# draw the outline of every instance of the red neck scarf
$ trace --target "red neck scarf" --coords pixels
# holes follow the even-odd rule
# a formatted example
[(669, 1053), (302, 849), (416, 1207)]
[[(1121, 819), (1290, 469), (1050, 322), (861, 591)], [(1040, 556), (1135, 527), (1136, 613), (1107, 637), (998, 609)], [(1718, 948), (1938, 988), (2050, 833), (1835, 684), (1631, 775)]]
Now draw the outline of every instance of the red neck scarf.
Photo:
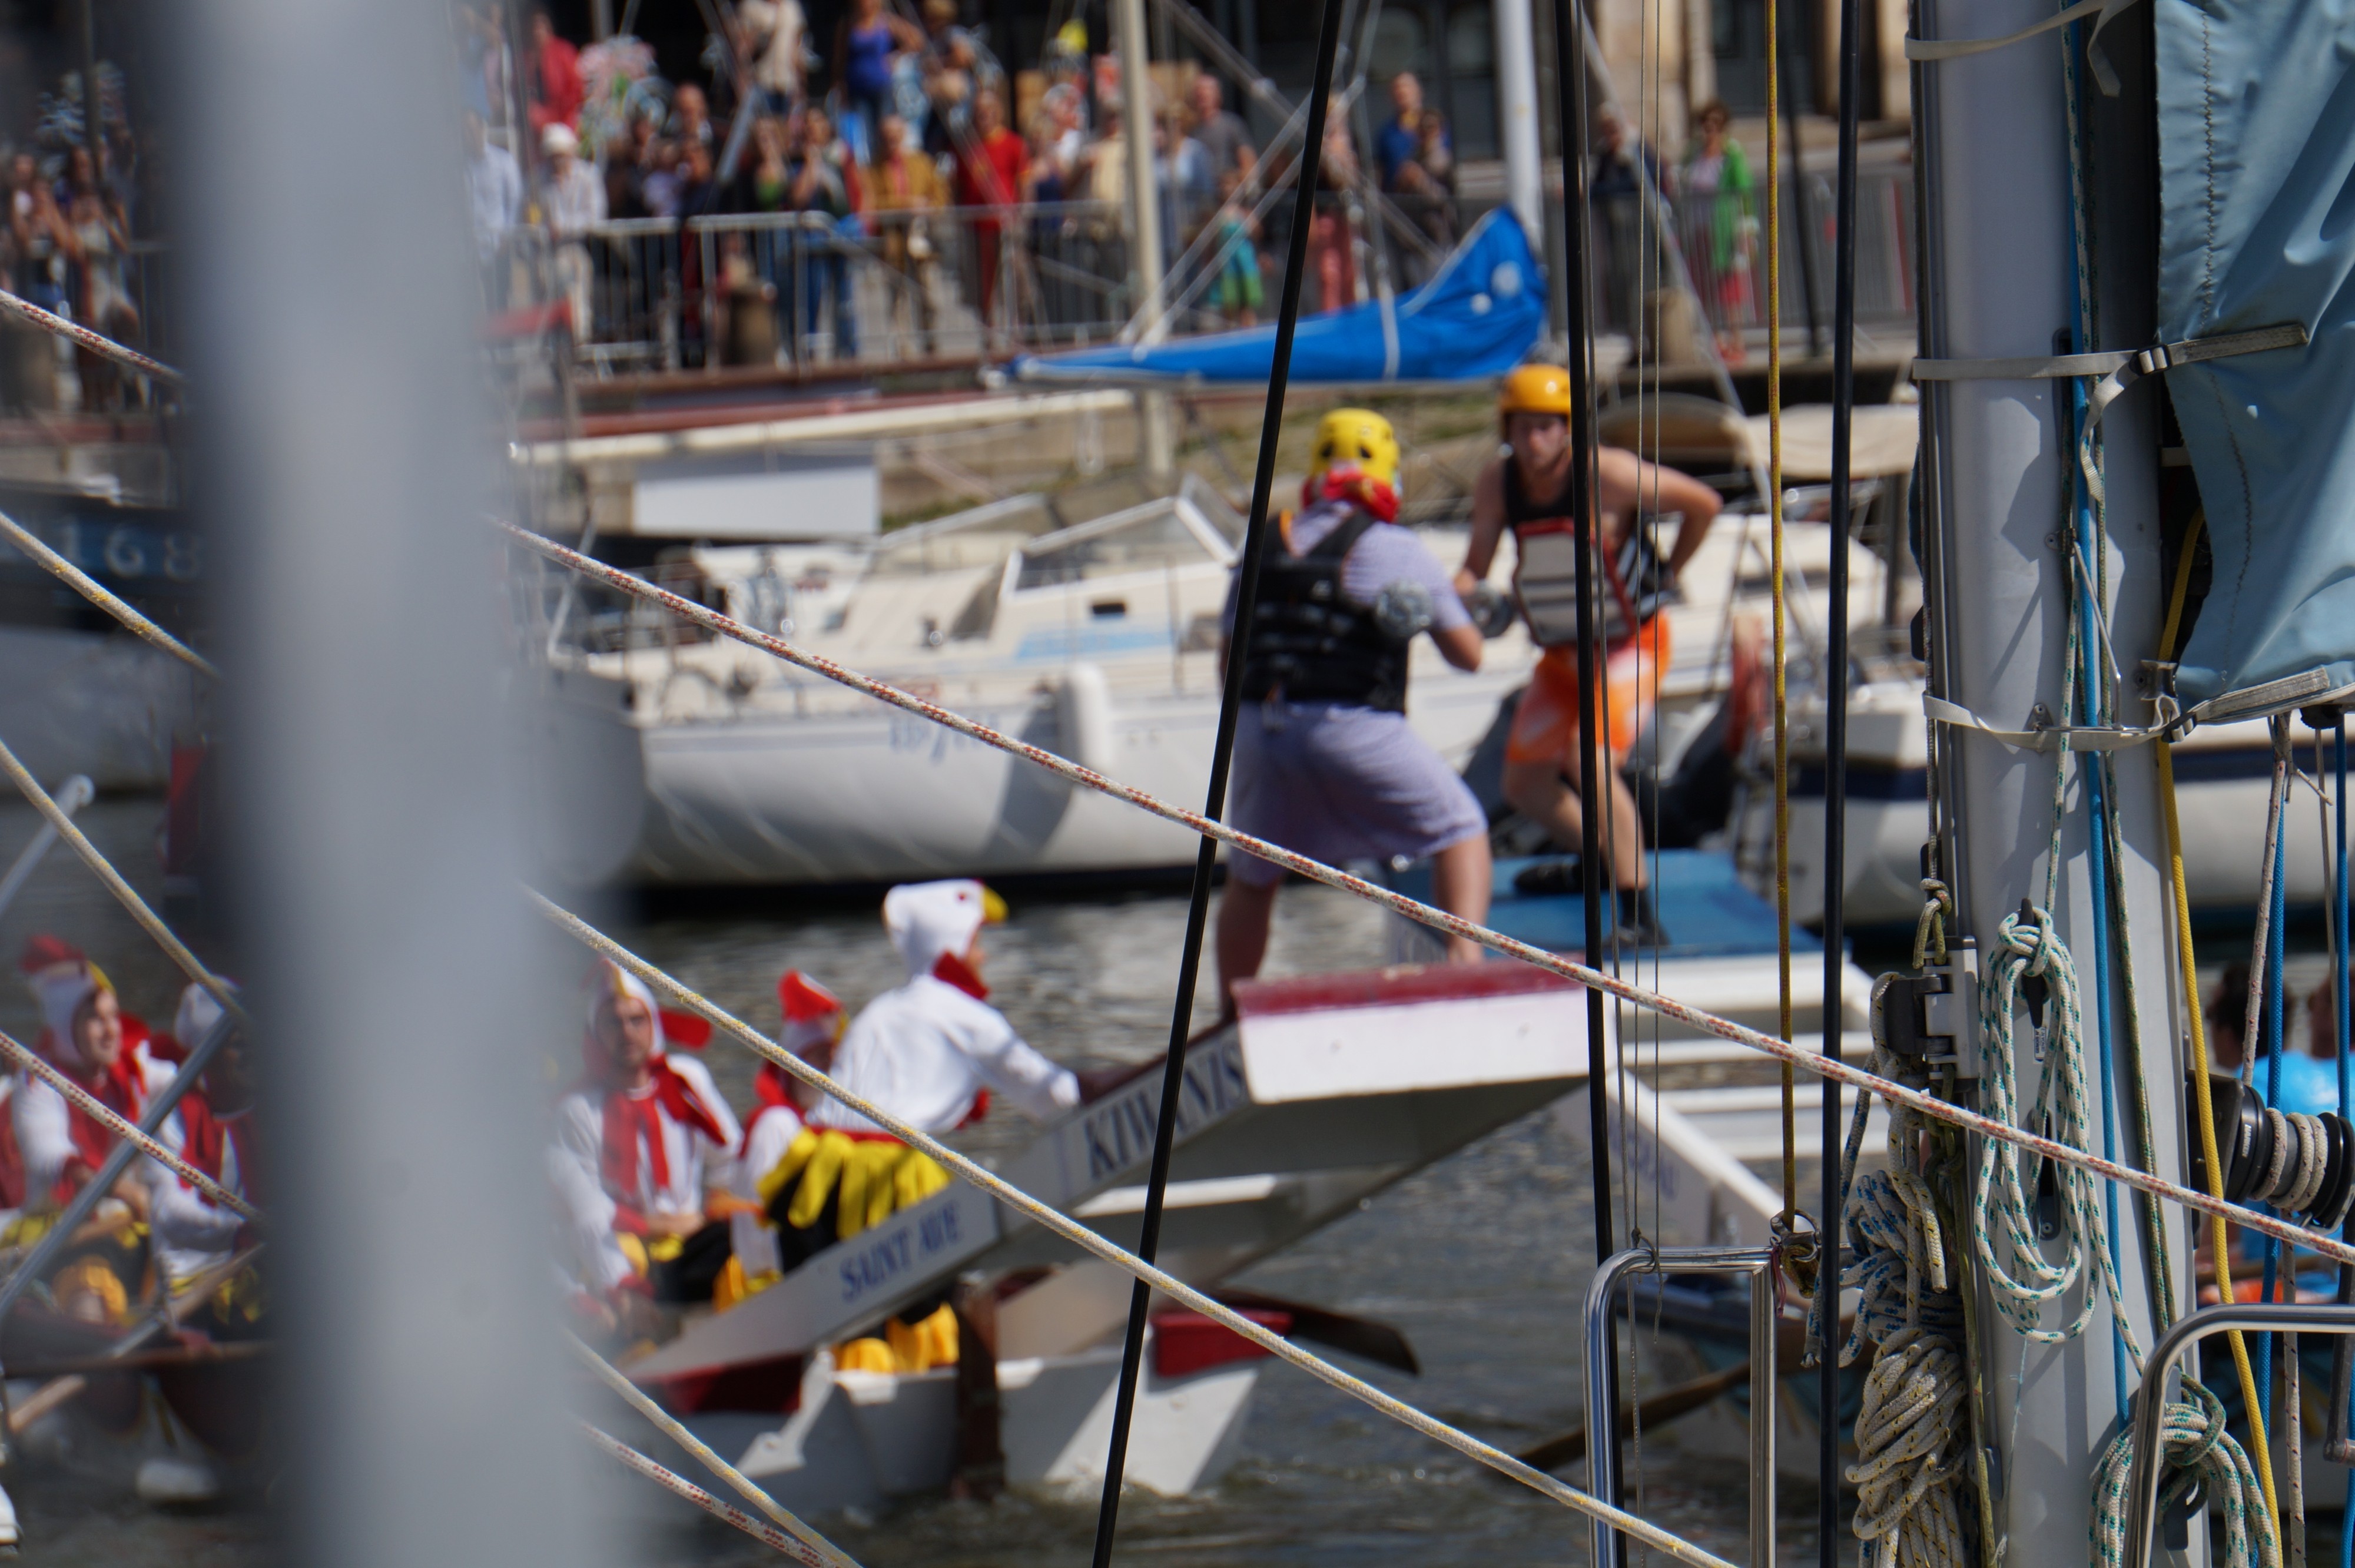
[(943, 953), (936, 961), (931, 972), (932, 977), (951, 986), (977, 1000), (986, 1000), (990, 993), (981, 978), (955, 954)]
[[(185, 1137), (181, 1156), (190, 1165), (224, 1186), (231, 1186), (225, 1175), (227, 1155), (233, 1147), (237, 1162), (237, 1179), (232, 1189), (250, 1198), (257, 1194), (251, 1115), (245, 1111), (224, 1117), (214, 1111), (200, 1086), (184, 1095), (177, 1108)], [(183, 1187), (194, 1188), (184, 1177), (180, 1179)]]
[[(62, 1061), (55, 1063), (65, 1076), (126, 1121), (138, 1122), (144, 1108), (144, 1084), (133, 1055), (133, 1043), (126, 1030), (123, 1048), (111, 1067), (98, 1071)], [(77, 1152), (75, 1161), (93, 1172), (101, 1166), (116, 1141), (114, 1133), (80, 1106), (68, 1102), (69, 1136)]]
[(591, 1084), (603, 1089), (601, 1173), (608, 1191), (617, 1197), (634, 1200), (639, 1191), (640, 1147), (643, 1140), (655, 1189), (667, 1187), (671, 1178), (664, 1133), (666, 1118), (703, 1133), (716, 1145), (726, 1146), (728, 1139), (719, 1123), (686, 1079), (659, 1056), (651, 1062), (651, 1091), (635, 1095), (620, 1088)]

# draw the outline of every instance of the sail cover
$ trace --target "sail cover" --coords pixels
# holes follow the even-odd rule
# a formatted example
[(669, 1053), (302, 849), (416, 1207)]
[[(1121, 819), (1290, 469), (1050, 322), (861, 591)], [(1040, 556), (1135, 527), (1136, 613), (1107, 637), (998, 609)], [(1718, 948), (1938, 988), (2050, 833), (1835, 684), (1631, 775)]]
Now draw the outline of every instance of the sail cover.
[(2180, 366), (2168, 373), (2169, 388), (2200, 485), (2214, 554), (2214, 582), (2179, 662), (2178, 691), (2213, 719), (2281, 710), (2355, 688), (2355, 8), (2341, 0), (2156, 0), (2162, 201), (2158, 315), (2161, 341), (2175, 342), (2303, 322), (2310, 345)]
[[(1301, 319), (1296, 330), (1289, 379), (1295, 383), (1473, 379), (1498, 375), (1520, 363), (1547, 325), (1547, 297), (1542, 272), (1533, 258), (1522, 229), (1505, 208), (1484, 216), (1428, 283), (1389, 302), (1372, 301)], [(1148, 346), (1116, 346), (1018, 359), (1014, 368), (1024, 379), (1041, 380), (1199, 380), (1266, 384), (1272, 372), (1275, 330), (1273, 325)]]

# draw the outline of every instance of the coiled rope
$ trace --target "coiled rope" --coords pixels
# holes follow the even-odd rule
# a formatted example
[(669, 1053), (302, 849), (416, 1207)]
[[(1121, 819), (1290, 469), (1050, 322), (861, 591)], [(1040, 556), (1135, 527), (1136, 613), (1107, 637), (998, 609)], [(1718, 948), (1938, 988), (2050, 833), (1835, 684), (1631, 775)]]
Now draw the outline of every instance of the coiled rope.
[[(2281, 1568), (2280, 1541), (2262, 1482), (2243, 1446), (2228, 1434), (2222, 1403), (2191, 1376), (2180, 1378), (2184, 1399), (2168, 1403), (2161, 1427), (2166, 1464), (2176, 1472), (2196, 1471), (2201, 1499), (2219, 1507), (2225, 1525), (2225, 1562), (2236, 1568), (2250, 1566), (2253, 1539), (2262, 1568)], [(2092, 1539), (2094, 1568), (2119, 1568), (2125, 1560), (2133, 1443), (2131, 1428), (2119, 1432), (2097, 1465)], [(2161, 1513), (2179, 1505), (2190, 1488), (2180, 1477), (2162, 1493)]]
[[(2098, 1279), (2128, 1353), (2139, 1366), (2141, 1352), (2126, 1316), (2109, 1252), (2098, 1243), (2103, 1219), (2094, 1182), (2077, 1167), (2064, 1168), (2056, 1178), (2062, 1201), (2059, 1230), (2067, 1242), (2062, 1262), (2048, 1261), (2039, 1242), (2033, 1200), (2023, 1183), (2019, 1150), (1990, 1142), (1983, 1147), (1974, 1187), (1973, 1231), (1976, 1252), (1987, 1269), (1997, 1307), (2022, 1337), (2038, 1343), (2061, 1343), (2082, 1333), (2094, 1311), (2094, 1293), (2088, 1289), (2075, 1317), (2057, 1329), (2040, 1327), (2041, 1310), (2080, 1280), (2088, 1250), (2096, 1257)], [(2021, 1120), (2014, 1057), (2014, 1018), (2022, 1004), (2023, 982), (2042, 980), (2048, 1018), (2033, 1120), (2050, 1137), (2072, 1148), (2089, 1149), (2088, 1085), (2084, 1062), (2083, 1022), (2074, 965), (2045, 910), (2030, 907), (2002, 921), (1979, 998), (1983, 1064), (1982, 1102), (1990, 1116), (2012, 1125), (2029, 1125)]]
[(1920, 1177), (1898, 1164), (1901, 1113), (1891, 1120), (1892, 1169), (1867, 1176), (1851, 1188), (1845, 1219), (1857, 1260), (1843, 1272), (1842, 1285), (1861, 1286), (1862, 1297), (1840, 1365), (1851, 1365), (1867, 1339), (1878, 1344), (1855, 1427), (1859, 1461), (1846, 1474), (1859, 1490), (1854, 1532), (1866, 1546), (1866, 1561), (1890, 1568), (1960, 1568), (1969, 1560), (1955, 1488), (1970, 1457), (1960, 1430), (1967, 1382), (1958, 1344), (1964, 1324), (1962, 1302), (1948, 1272), (1944, 1234), (1932, 1194)]

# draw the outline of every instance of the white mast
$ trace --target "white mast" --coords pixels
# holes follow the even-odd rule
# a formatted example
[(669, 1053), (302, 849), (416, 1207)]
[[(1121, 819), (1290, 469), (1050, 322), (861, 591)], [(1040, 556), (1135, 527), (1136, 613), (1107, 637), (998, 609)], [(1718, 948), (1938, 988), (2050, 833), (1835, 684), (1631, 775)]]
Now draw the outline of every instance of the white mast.
[(1541, 147), (1538, 112), (1532, 10), (1529, 0), (1494, 0), (1493, 18), (1497, 63), (1497, 85), (1501, 100), (1500, 118), (1508, 204), (1521, 222), (1534, 250), (1542, 254), (1545, 242)]
[[(1932, 689), (2005, 730), (2030, 728), (2036, 709), (2060, 716), (2070, 601), (2064, 574), (2067, 380), (1965, 379), (1924, 388), (1924, 521), (1929, 549)], [(1924, 356), (1942, 358), (2045, 357), (2075, 318), (2070, 288), (2073, 260), (2061, 33), (1920, 69)], [(2106, 1307), (2071, 1342), (2032, 1345), (2005, 1327), (1982, 1288), (1972, 1358), (1983, 1370), (1990, 1424), (1978, 1439), (2004, 1456), (1993, 1509), (2009, 1568), (2083, 1568), (2095, 1462), (2120, 1409)], [(2054, 758), (1947, 727), (1942, 732), (1943, 860), (1983, 968), (2001, 920), (2041, 891), (2051, 831)], [(2162, 885), (2164, 841), (2149, 747), (2116, 753), (2125, 897), (2159, 1176), (2184, 1181), (2169, 925)], [(2120, 721), (2147, 721), (2135, 681), (2158, 640), (2161, 573), (2151, 397), (2147, 394), (2115, 410), (2102, 426), (2108, 453), (2111, 633), (2124, 673)], [(2100, 188), (2115, 248), (2104, 271), (2103, 348), (2141, 347), (2150, 340), (2152, 261), (2118, 208), (2149, 203), (2115, 155)], [(2056, 922), (2083, 977), (2095, 1153), (2102, 1136), (2088, 818), (2081, 783), (2071, 784)], [(1932, 39), (1999, 37), (2051, 16), (2037, 0), (1921, 0), (1919, 30)], [(2134, 1204), (2118, 1191), (2121, 1275), (2130, 1313), (2146, 1349), (2156, 1339)], [(2086, 80), (2087, 111), (2115, 129), (2148, 123), (2147, 94), (2104, 103)], [(2190, 1302), (2190, 1244), (2179, 1211), (2166, 1213), (2179, 1311)], [(2026, 1024), (2017, 1031), (2019, 1080), (2032, 1092), (2036, 1066)], [(2083, 1298), (2075, 1289), (2043, 1318), (2057, 1327)], [(2124, 1124), (2115, 1132), (2119, 1158), (2135, 1159), (2133, 1136)], [(2131, 1104), (2120, 1049), (2116, 1104)], [(2097, 1288), (2090, 1257), (2082, 1289)]]

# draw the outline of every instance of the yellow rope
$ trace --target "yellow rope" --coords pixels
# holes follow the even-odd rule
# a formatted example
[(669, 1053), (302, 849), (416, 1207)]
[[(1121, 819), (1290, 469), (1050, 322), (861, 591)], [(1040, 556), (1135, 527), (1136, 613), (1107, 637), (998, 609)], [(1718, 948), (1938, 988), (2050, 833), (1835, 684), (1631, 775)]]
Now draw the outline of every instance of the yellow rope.
[[(2194, 1060), (2193, 1083), (2198, 1125), (2210, 1195), (2223, 1200), (2223, 1172), (2215, 1135), (2209, 1077), (2210, 1064), (2197, 973), (2169, 741), (2157, 743), (2157, 767), (2166, 829), (2177, 929), (2178, 950)], [(2251, 1448), (2268, 1508), (2275, 1520), (2276, 1539), (2280, 1539), (2280, 1509), (2254, 1375), (2243, 1333), (2234, 1329), (2227, 1335), (2253, 1438)], [(2159, 645), (2164, 657), (2172, 657), (2196, 549), (2204, 522), (2204, 513), (2196, 515), (2183, 544)], [(2228, 1226), (2222, 1218), (2211, 1218), (2211, 1248), (2221, 1301), (2230, 1304), (2234, 1298), (2229, 1262)]]
[[(1779, 137), (1777, 0), (1764, 0), (1766, 105), (1766, 295), (1768, 333), (1769, 503), (1772, 586), (1774, 852), (1780, 1039), (1787, 1042), (1795, 1037), (1790, 921), (1788, 759), (1785, 531), (1781, 411)], [(1796, 1214), (1795, 1070), (1785, 1061), (1781, 1073), (1783, 1207), (1786, 1218)]]

